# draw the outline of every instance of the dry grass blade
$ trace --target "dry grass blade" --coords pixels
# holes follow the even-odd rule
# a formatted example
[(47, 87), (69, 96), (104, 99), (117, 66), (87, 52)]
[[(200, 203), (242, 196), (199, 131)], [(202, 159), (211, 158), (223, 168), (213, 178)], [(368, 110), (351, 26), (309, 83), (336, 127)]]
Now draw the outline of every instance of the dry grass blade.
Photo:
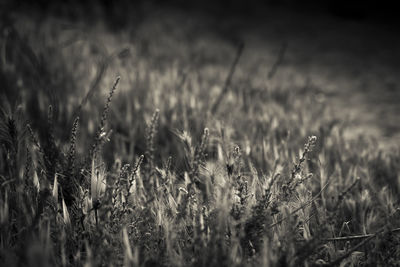
[(100, 121), (97, 132), (96, 133), (95, 140), (92, 146), (91, 153), (89, 154), (89, 158), (93, 157), (95, 155), (99, 148), (103, 140), (103, 139), (106, 135), (105, 131), (104, 133), (104, 128), (106, 123), (109, 110), (111, 101), (114, 93), (119, 83), (120, 79), (119, 75), (115, 81), (111, 89), (108, 97), (105, 104)]
[(83, 107), (93, 95), (95, 91), (99, 86), (100, 83), (105, 74), (112, 59), (113, 59), (121, 53), (123, 53), (130, 50), (126, 49), (122, 49), (124, 50), (114, 52), (114, 53), (109, 56), (108, 56), (99, 63), (97, 74), (94, 80), (93, 80), (87, 93), (79, 105), (74, 112), (72, 118), (79, 116)]
[(88, 101), (91, 98), (95, 91), (98, 87), (107, 69), (108, 65), (108, 60), (103, 60), (100, 64), (96, 77), (92, 83), (87, 93), (73, 114), (73, 117), (76, 117), (82, 115), (80, 114), (83, 107)]
[(159, 109), (156, 109), (153, 114), (150, 123), (148, 127), (146, 139), (146, 157), (148, 164), (149, 169), (152, 171), (154, 167), (154, 154), (155, 150), (154, 143), (157, 132), (157, 129), (160, 112)]
[[(380, 233), (381, 232), (377, 232), (377, 233), (361, 235), (346, 236), (333, 238), (327, 238), (322, 240), (328, 242), (341, 241), (349, 241), (354, 240), (363, 239), (376, 236), (376, 235)], [(400, 228), (396, 228), (391, 230), (388, 232), (395, 233), (400, 232)]]
[(71, 132), (70, 140), (70, 144), (69, 149), (67, 162), (68, 166), (68, 171), (72, 171), (73, 168), (76, 150), (76, 141), (78, 128), (79, 122), (79, 117), (77, 117), (74, 121)]
[(307, 143), (304, 146), (304, 150), (301, 157), (294, 167), (294, 168), (292, 171), (290, 179), (287, 183), (288, 186), (295, 178), (296, 174), (300, 172), (302, 164), (306, 159), (307, 154), (311, 151), (311, 149), (315, 144), (317, 140), (317, 137), (315, 136), (309, 136), (308, 139)]
[(54, 129), (54, 113), (53, 106), (51, 105), (49, 105), (48, 110), (48, 138), (49, 143), (51, 146), (55, 146)]
[(231, 81), (237, 65), (242, 54), (244, 49), (244, 43), (241, 43), (238, 47), (238, 48), (235, 59), (231, 67), (228, 75), (223, 88), (216, 100), (212, 106), (211, 110), (211, 114), (215, 114), (219, 107), (223, 99), (227, 92), (228, 92)]
[(273, 78), (275, 74), (276, 74), (279, 67), (282, 63), (286, 52), (287, 50), (287, 43), (285, 43), (281, 46), (277, 59), (271, 68), (271, 69), (268, 74), (268, 78), (269, 80)]
[(51, 162), (50, 160), (43, 149), (39, 142), (39, 141), (35, 135), (32, 128), (31, 128), (30, 124), (27, 124), (26, 126), (30, 136), (30, 138), (33, 143), (38, 149), (40, 153), (43, 157), (43, 158), (47, 163)]
[(309, 200), (305, 203), (291, 212), (290, 215), (285, 217), (270, 225), (269, 226), (268, 228), (271, 228), (281, 223), (290, 217), (290, 216), (303, 209), (307, 206), (311, 204), (318, 198), (327, 187), (330, 183), (330, 181), (328, 181), (323, 187), (313, 198)]

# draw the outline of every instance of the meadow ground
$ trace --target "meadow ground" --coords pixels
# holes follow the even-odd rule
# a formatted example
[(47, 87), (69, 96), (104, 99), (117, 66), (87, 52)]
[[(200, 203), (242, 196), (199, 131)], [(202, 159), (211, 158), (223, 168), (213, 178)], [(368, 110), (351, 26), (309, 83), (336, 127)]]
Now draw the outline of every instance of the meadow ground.
[(2, 160), (0, 164), (0, 261), (7, 266), (246, 266), (322, 266), (395, 265), (400, 263), (399, 207), (400, 173), (399, 79), (397, 73), (400, 57), (397, 52), (400, 42), (388, 27), (323, 17), (277, 12), (264, 14), (268, 19), (247, 21), (195, 13), (151, 8), (144, 15), (134, 14), (127, 25), (110, 27), (104, 20), (89, 21), (83, 16), (74, 21), (50, 15), (9, 14), (1, 23), (1, 110), (0, 135)]

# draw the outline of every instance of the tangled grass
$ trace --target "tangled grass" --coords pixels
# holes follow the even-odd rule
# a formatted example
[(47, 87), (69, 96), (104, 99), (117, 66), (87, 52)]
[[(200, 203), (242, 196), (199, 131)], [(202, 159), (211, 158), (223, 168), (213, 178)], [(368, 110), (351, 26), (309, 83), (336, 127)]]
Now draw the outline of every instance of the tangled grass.
[[(380, 151), (375, 143), (362, 137), (350, 141), (343, 136), (346, 126), (310, 94), (300, 90), (275, 87), (253, 87), (254, 78), (238, 65), (243, 46), (239, 50), (223, 87), (211, 88), (220, 82), (210, 74), (210, 66), (192, 64), (188, 69), (174, 63), (158, 68), (159, 59), (137, 58), (136, 73), (125, 78), (123, 74), (113, 82), (104, 78), (106, 65), (127, 64), (124, 53), (108, 57), (109, 63), (102, 60), (91, 84), (86, 77), (87, 93), (78, 99), (79, 74), (72, 71), (72, 65), (79, 69), (83, 63), (75, 58), (65, 59), (62, 51), (52, 47), (38, 54), (12, 25), (2, 25), (1, 51), (2, 55), (0, 78), (3, 89), (0, 123), (1, 160), (0, 168), (0, 262), (5, 266), (317, 266), (352, 266), (367, 265), (394, 266), (400, 264), (399, 208), (400, 176), (400, 150)], [(105, 83), (112, 85), (104, 105), (97, 88)], [(82, 48), (95, 49), (96, 45), (85, 43)], [(233, 82), (236, 67), (240, 77)], [(219, 77), (227, 73), (217, 69)]]

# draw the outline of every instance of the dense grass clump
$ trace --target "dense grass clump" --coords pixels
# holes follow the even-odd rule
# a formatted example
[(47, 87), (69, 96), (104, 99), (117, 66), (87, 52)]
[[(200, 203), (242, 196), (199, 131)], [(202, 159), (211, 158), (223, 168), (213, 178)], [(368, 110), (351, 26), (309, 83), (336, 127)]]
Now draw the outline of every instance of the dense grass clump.
[[(276, 63), (267, 78), (248, 71), (255, 68), (239, 61), (244, 46), (239, 46), (238, 52), (226, 45), (233, 62), (231, 71), (224, 61), (207, 63), (207, 59), (179, 58), (172, 62), (156, 53), (157, 47), (149, 47), (147, 36), (138, 34), (131, 48), (142, 53), (130, 54), (129, 47), (109, 55), (106, 48), (90, 40), (59, 48), (57, 39), (48, 41), (46, 50), (28, 42), (33, 36), (21, 36), (15, 24), (2, 24), (0, 82), (2, 86), (0, 124), (0, 262), (2, 266), (321, 266), (400, 265), (399, 205), (400, 179), (400, 149), (381, 151), (373, 141), (362, 137), (350, 140), (343, 135), (347, 127), (305, 88), (294, 83), (290, 88), (280, 87), (273, 74), (278, 70)], [(113, 80), (106, 73), (106, 68), (119, 70), (121, 77)], [(100, 87), (111, 86), (107, 97)], [(43, 34), (51, 39), (51, 29), (45, 29)], [(82, 51), (86, 51), (87, 60), (82, 60)], [(279, 55), (277, 65), (281, 64), (283, 55)], [(81, 94), (80, 85), (87, 89)]]

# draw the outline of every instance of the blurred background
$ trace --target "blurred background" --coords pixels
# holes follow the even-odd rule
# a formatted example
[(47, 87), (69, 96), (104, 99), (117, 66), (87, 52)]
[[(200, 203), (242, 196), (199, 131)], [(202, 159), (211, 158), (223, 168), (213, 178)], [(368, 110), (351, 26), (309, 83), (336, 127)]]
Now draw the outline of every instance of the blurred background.
[[(31, 99), (30, 94), (44, 94), (49, 97), (40, 97), (39, 103), (25, 101), (33, 120), (40, 129), (39, 110), (45, 110), (49, 103), (67, 101), (63, 104), (57, 104), (70, 121), (75, 108), (88, 93), (93, 103), (101, 102), (116, 75), (121, 75), (121, 89), (127, 91), (164, 90), (162, 94), (151, 95), (144, 106), (152, 110), (165, 100), (162, 95), (171, 96), (170, 101), (177, 92), (172, 89), (178, 85), (185, 73), (197, 73), (196, 84), (201, 92), (212, 99), (221, 89), (239, 45), (243, 43), (245, 47), (231, 85), (251, 92), (266, 88), (309, 96), (329, 110), (333, 116), (348, 123), (346, 135), (350, 139), (361, 133), (377, 140), (381, 147), (390, 147), (400, 141), (400, 95), (398, 71), (400, 66), (400, 42), (398, 9), (389, 1), (334, 1), (258, 0), (184, 1), (179, 0), (163, 1), (94, 0), (82, 2), (77, 0), (61, 1), (14, 1), (2, 1), (1, 8), (2, 58), (3, 66), (12, 66), (1, 73), (2, 96), (12, 103), (21, 102), (21, 98)], [(98, 92), (94, 88), (104, 88)]]

